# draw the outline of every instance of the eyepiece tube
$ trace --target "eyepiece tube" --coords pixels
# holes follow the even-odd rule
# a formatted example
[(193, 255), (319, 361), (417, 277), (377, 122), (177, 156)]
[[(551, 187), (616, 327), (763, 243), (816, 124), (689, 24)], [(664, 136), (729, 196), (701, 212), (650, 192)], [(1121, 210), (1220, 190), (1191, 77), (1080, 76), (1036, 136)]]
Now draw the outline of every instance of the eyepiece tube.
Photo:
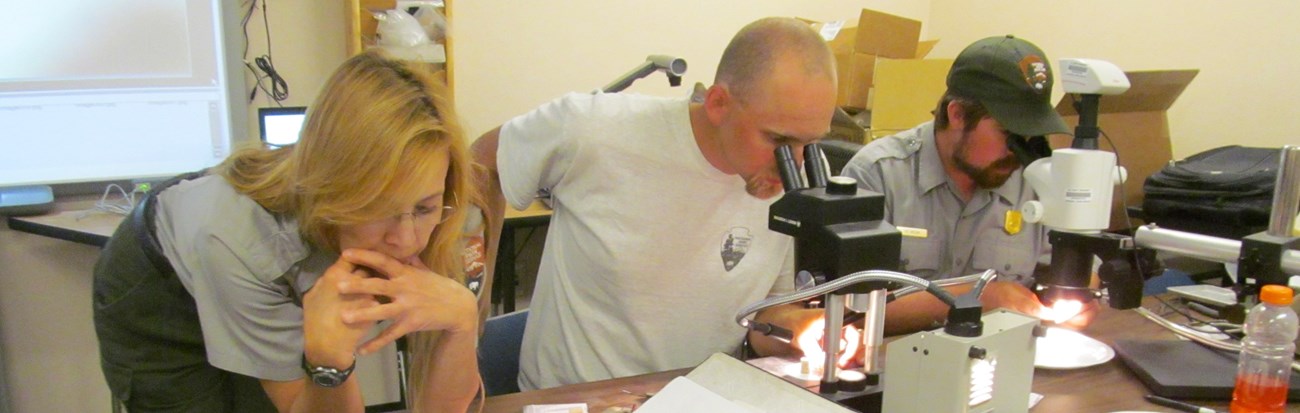
[(788, 145), (783, 145), (776, 148), (775, 153), (780, 176), (785, 192), (789, 192), (805, 188), (794, 157), (792, 148)]
[(827, 168), (822, 155), (819, 144), (814, 144), (805, 145), (804, 150), (804, 163), (806, 175), (808, 178), (809, 187), (814, 188), (827, 187)]

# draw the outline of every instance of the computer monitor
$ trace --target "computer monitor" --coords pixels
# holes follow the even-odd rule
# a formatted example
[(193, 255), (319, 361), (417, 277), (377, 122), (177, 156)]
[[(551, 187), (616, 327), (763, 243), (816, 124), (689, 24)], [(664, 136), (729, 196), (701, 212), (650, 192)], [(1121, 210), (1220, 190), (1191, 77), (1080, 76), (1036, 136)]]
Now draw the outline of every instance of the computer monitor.
[(299, 137), (299, 132), (305, 119), (306, 107), (275, 107), (271, 108), (259, 108), (259, 124), (262, 142), (275, 146), (284, 146), (296, 143)]

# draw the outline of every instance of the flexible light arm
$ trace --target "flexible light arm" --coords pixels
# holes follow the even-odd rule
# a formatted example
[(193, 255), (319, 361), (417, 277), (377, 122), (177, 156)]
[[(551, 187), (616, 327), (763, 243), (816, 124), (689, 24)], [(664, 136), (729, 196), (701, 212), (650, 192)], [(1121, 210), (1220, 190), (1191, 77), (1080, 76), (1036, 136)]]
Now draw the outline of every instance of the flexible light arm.
[(671, 86), (678, 86), (687, 68), (687, 64), (684, 59), (665, 55), (649, 55), (643, 63), (604, 87), (595, 91), (597, 93), (615, 93), (623, 90), (630, 86), (634, 81), (661, 70), (665, 72), (669, 79)]
[(747, 317), (764, 309), (780, 305), (787, 304), (834, 292), (851, 285), (867, 282), (882, 281), (896, 282), (909, 285), (929, 292), (951, 307), (955, 304), (955, 299), (952, 295), (935, 283), (907, 274), (897, 272), (881, 270), (869, 270), (859, 272), (816, 286), (781, 296), (771, 297), (743, 308), (736, 316), (735, 320), (740, 326), (749, 328), (751, 322)]

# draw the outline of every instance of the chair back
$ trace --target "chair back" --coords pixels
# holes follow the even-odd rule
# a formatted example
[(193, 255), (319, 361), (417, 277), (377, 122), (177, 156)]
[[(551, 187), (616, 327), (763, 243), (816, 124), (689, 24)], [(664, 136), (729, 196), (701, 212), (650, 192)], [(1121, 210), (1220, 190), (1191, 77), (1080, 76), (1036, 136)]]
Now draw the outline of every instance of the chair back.
[(831, 171), (831, 176), (839, 176), (843, 168), (864, 145), (856, 143), (832, 139), (824, 139), (818, 143), (827, 159)]
[(492, 396), (520, 392), (517, 380), (519, 368), (519, 356), (528, 314), (527, 309), (493, 317), (486, 320), (478, 349), (478, 360), (479, 368), (487, 396)]

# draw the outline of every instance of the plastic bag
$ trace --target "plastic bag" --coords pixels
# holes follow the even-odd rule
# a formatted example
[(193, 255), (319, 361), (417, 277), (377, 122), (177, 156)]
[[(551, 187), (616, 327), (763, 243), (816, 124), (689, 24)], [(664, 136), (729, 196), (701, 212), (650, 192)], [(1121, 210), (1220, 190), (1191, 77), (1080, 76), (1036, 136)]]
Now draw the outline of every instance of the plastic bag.
[(444, 39), (447, 25), (447, 20), (437, 8), (432, 6), (419, 6), (414, 16), (424, 30), (429, 39), (438, 42)]
[(404, 10), (388, 10), (382, 13), (376, 13), (375, 17), (380, 21), (376, 30), (378, 37), (376, 45), (385, 50), (395, 58), (433, 63), (444, 63), (446, 59), (445, 49), (443, 45), (434, 43), (416, 18)]
[(379, 21), (377, 29), (378, 39), (377, 45), (383, 46), (412, 47), (430, 43), (430, 39), (414, 16), (400, 10), (387, 10), (382, 14), (377, 14), (376, 17)]

